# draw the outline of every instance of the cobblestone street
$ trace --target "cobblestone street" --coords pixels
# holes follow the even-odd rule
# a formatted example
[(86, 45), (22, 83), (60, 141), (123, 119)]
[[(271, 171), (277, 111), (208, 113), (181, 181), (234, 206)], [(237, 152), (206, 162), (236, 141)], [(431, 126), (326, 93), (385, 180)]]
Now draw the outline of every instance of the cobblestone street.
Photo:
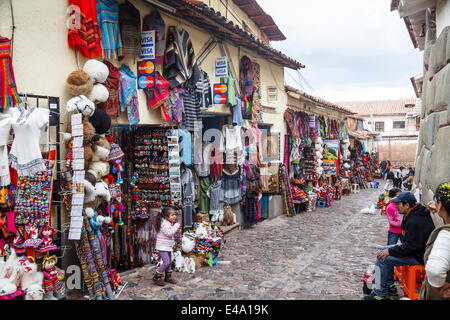
[(261, 223), (250, 229), (234, 231), (226, 235), (226, 244), (219, 257), (220, 264), (213, 268), (203, 267), (194, 274), (174, 273), (179, 281), (177, 285), (167, 285), (163, 288), (154, 286), (151, 280), (154, 271), (143, 268), (123, 277), (129, 283), (120, 296), (123, 300), (160, 299), (282, 299), (362, 299), (362, 285), (361, 278), (370, 263), (374, 262), (377, 247), (386, 243), (387, 233), (387, 220), (385, 216), (360, 214), (361, 209), (375, 202), (381, 189), (369, 189), (334, 202), (330, 208), (318, 208), (312, 212), (304, 212), (292, 218), (281, 217)]

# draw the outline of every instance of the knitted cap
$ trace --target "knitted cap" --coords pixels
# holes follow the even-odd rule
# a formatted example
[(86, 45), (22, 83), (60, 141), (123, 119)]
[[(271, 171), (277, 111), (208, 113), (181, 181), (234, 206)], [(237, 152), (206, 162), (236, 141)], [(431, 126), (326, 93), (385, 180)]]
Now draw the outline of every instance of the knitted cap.
[(121, 148), (117, 143), (113, 142), (110, 143), (111, 147), (110, 153), (107, 159), (108, 161), (112, 161), (117, 160), (123, 157), (124, 155), (124, 153)]
[(107, 132), (110, 129), (111, 125), (111, 119), (105, 111), (97, 108), (89, 119), (89, 122), (91, 122), (95, 129), (97, 134), (103, 134)]

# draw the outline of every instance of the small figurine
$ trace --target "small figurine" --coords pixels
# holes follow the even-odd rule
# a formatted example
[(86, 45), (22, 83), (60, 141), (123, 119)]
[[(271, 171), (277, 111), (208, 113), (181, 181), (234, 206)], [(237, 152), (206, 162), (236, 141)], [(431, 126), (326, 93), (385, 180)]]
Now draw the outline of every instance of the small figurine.
[(39, 246), (39, 248), (35, 251), (42, 252), (46, 252), (57, 249), (57, 246), (53, 244), (53, 237), (55, 233), (55, 231), (52, 227), (48, 226), (46, 226), (42, 229), (41, 234), (42, 238), (42, 242)]
[(37, 248), (41, 243), (42, 241), (43, 240), (38, 238), (39, 234), (38, 235), (38, 230), (37, 226), (36, 226), (31, 223), (27, 224), (29, 225), (26, 225), (25, 229), (29, 238), (24, 241), (24, 247), (27, 248)]
[(45, 257), (42, 264), (43, 268), (44, 279), (43, 283), (44, 295), (44, 300), (57, 300), (65, 298), (65, 288), (63, 280), (64, 278), (64, 271), (56, 267), (58, 259), (55, 255), (51, 256)]

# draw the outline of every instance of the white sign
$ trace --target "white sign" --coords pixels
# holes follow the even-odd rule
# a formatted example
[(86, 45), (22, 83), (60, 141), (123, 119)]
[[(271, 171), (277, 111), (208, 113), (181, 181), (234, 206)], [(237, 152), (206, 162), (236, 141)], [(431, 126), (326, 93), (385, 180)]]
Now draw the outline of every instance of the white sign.
[(155, 52), (155, 32), (154, 30), (152, 31), (143, 31), (141, 34), (141, 59), (156, 59)]
[(228, 62), (226, 57), (219, 57), (221, 58), (216, 58), (215, 63), (215, 77), (218, 78), (227, 77), (228, 75)]

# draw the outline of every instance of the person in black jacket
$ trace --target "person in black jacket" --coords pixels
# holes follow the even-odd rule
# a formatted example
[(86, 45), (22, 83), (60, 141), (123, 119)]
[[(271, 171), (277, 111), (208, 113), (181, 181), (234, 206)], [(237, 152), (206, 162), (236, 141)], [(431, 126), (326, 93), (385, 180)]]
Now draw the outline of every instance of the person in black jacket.
[(373, 282), (373, 291), (371, 295), (365, 297), (366, 300), (384, 300), (389, 299), (389, 294), (395, 294), (396, 290), (394, 284), (394, 267), (406, 265), (420, 265), (424, 264), (423, 258), (427, 241), (431, 233), (435, 227), (428, 209), (416, 202), (416, 199), (412, 193), (408, 192), (403, 192), (391, 201), (395, 203), (400, 214), (404, 215), (402, 225), (402, 233), (404, 237), (402, 244), (384, 247), (377, 255), (377, 260), (375, 266), (375, 274)]

